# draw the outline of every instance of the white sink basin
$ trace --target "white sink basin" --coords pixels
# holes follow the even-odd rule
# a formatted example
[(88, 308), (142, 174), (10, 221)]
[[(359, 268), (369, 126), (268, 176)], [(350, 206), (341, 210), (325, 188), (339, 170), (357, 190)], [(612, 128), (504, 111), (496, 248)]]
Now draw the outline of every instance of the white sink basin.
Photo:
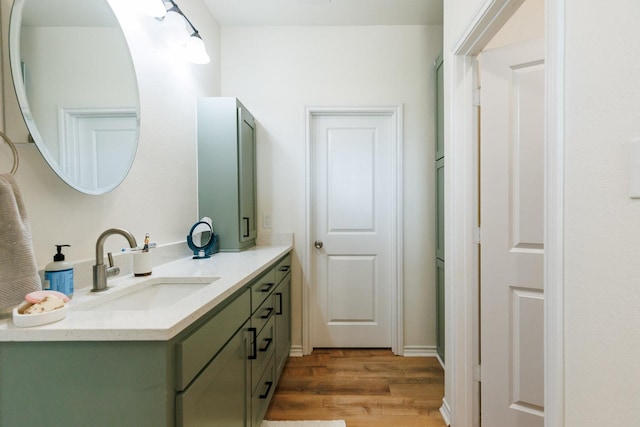
[(162, 277), (150, 279), (123, 289), (108, 289), (105, 294), (95, 295), (95, 301), (90, 301), (75, 308), (76, 310), (89, 311), (145, 311), (168, 307), (216, 281), (219, 277), (201, 277), (167, 278)]

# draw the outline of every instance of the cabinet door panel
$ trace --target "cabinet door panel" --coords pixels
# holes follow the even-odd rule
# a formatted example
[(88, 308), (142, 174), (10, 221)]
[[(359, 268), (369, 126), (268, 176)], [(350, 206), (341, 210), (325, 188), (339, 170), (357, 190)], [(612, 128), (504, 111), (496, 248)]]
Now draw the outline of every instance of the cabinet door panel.
[(445, 264), (442, 260), (436, 259), (437, 283), (437, 287), (436, 291), (437, 299), (437, 353), (443, 363), (445, 359)]
[(252, 397), (251, 408), (251, 427), (259, 427), (268, 408), (271, 399), (275, 391), (276, 387), (275, 373), (274, 358), (272, 357), (268, 362), (262, 376), (258, 382), (258, 386)]
[(441, 260), (445, 260), (445, 238), (444, 234), (445, 230), (444, 217), (444, 187), (445, 183), (444, 181), (445, 177), (444, 172), (444, 159), (441, 159), (436, 162), (436, 257)]
[(244, 427), (248, 421), (248, 407), (249, 395), (247, 386), (249, 343), (248, 335), (245, 330), (248, 326), (248, 322), (243, 327), (186, 390), (176, 396), (176, 425), (185, 427), (218, 425), (228, 427)]
[(276, 332), (276, 373), (278, 379), (289, 355), (291, 344), (291, 302), (290, 294), (291, 274), (287, 274), (274, 293), (276, 314), (275, 312)]
[(176, 373), (176, 384), (177, 390), (183, 390), (203, 368), (241, 326), (246, 320), (250, 304), (250, 293), (246, 291), (218, 313), (214, 317), (176, 345), (177, 368)]
[(240, 107), (238, 111), (239, 135), (239, 168), (240, 232), (239, 240), (242, 242), (256, 238), (257, 233), (256, 208), (256, 148), (255, 125), (253, 118)]

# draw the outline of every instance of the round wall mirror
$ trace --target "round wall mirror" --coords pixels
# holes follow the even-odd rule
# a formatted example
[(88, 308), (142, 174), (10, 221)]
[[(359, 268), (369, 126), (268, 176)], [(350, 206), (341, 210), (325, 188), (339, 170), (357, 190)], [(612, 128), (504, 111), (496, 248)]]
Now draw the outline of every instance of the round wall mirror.
[(9, 32), (9, 49), (11, 69), (19, 105), (29, 132), (42, 155), (58, 176), (75, 189), (88, 194), (103, 194), (116, 188), (125, 178), (134, 160), (138, 142), (139, 126), (139, 101), (135, 71), (127, 43), (118, 21), (107, 0), (15, 0), (11, 12)]

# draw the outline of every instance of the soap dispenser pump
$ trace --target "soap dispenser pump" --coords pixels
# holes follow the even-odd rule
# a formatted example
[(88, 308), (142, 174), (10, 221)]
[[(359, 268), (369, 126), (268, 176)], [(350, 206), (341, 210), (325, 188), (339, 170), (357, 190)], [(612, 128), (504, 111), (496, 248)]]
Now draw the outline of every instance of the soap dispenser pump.
[(45, 289), (55, 290), (63, 293), (70, 297), (73, 295), (74, 290), (73, 265), (69, 262), (65, 261), (65, 257), (62, 251), (62, 247), (71, 247), (67, 244), (62, 245), (56, 245), (57, 251), (53, 258), (53, 262), (46, 265), (44, 277), (45, 279)]

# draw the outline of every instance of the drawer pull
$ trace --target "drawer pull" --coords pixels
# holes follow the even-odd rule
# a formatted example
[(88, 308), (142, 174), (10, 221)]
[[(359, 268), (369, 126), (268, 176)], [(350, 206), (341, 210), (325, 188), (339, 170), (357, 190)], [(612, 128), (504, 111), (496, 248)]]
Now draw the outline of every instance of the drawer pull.
[(282, 315), (283, 313), (283, 295), (280, 291), (275, 294), (278, 298), (278, 308), (276, 312), (276, 315)]
[(266, 345), (258, 351), (262, 352), (266, 352), (270, 346), (273, 340), (272, 338), (268, 338), (264, 339), (264, 341), (265, 343), (266, 341)]
[(270, 307), (266, 309), (265, 310), (265, 314), (264, 314), (259, 318), (264, 319), (269, 319), (271, 316), (274, 310), (274, 308)]
[(249, 237), (250, 235), (250, 218), (248, 217), (243, 217), (243, 221), (245, 222), (246, 231), (244, 232), (243, 237)]
[(250, 326), (249, 331), (252, 335), (251, 339), (252, 345), (252, 351), (248, 358), (250, 359), (248, 360), (253, 360), (257, 359), (257, 329)]
[(290, 270), (290, 266), (283, 266), (281, 267), (280, 267), (278, 271), (283, 272), (288, 272)]
[(276, 284), (274, 283), (265, 283), (260, 290), (260, 292), (266, 293), (270, 292), (273, 287)]
[(267, 389), (266, 389), (265, 393), (259, 396), (260, 399), (266, 399), (268, 396), (273, 385), (273, 383), (272, 381), (268, 381), (264, 384), (267, 385)]

